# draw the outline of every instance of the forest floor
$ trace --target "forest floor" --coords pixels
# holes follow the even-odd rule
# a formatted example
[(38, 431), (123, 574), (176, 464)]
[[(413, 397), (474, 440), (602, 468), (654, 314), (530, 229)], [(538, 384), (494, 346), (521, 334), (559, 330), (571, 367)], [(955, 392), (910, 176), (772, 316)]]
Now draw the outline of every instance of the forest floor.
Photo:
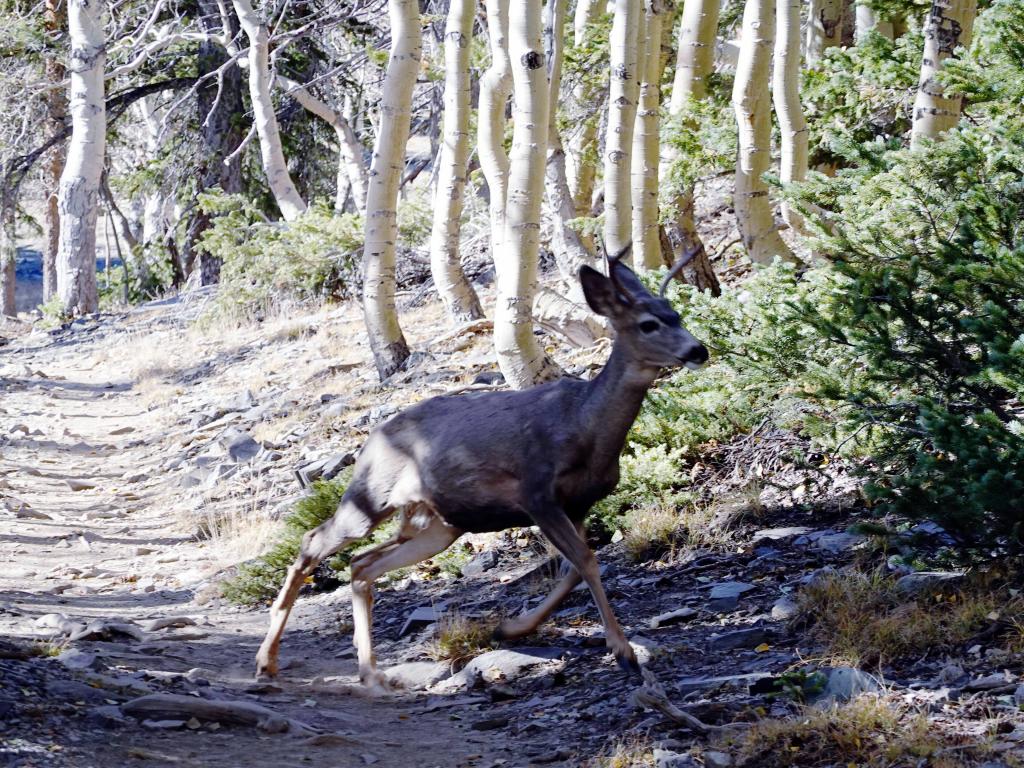
[[(438, 307), (406, 296), (404, 324), (416, 353), (408, 369), (382, 387), (375, 379), (358, 307), (350, 305), (220, 333), (194, 323), (209, 297), (201, 292), (120, 315), (83, 319), (62, 330), (15, 329), (0, 347), (0, 638), (0, 753), (0, 764), (16, 766), (287, 766), (308, 763), (343, 766), (582, 766), (619, 751), (622, 766), (791, 765), (792, 754), (755, 758), (734, 737), (702, 735), (634, 701), (637, 681), (625, 676), (608, 656), (590, 596), (578, 590), (536, 636), (485, 654), (462, 671), (431, 659), (435, 615), (455, 609), (466, 617), (511, 615), (542, 596), (550, 583), (549, 552), (531, 531), (514, 531), (457, 545), (453, 561), (430, 563), (381, 586), (374, 611), (378, 661), (409, 689), (383, 698), (367, 697), (355, 678), (347, 587), (301, 597), (283, 641), (281, 675), (271, 683), (253, 681), (254, 654), (266, 628), (266, 608), (240, 609), (220, 597), (219, 582), (271, 541), (277, 520), (304, 491), (295, 474), (358, 448), (370, 428), (408, 403), (468, 384), (492, 365), (487, 323), (448, 333)], [(826, 482), (794, 476), (752, 486), (748, 477), (719, 476), (707, 542), (635, 562), (614, 542), (599, 553), (608, 594), (628, 635), (673, 702), (711, 725), (800, 717), (801, 705), (765, 685), (822, 650), (793, 619), (800, 584), (860, 558), (866, 540), (845, 531), (860, 502), (855, 483), (837, 470)], [(983, 643), (954, 657), (938, 654), (882, 670), (885, 679), (842, 667), (822, 694), (840, 703), (858, 689), (876, 690), (903, 711), (927, 712), (953, 762), (922, 762), (918, 765), (1020, 765), (1024, 725), (1016, 699), (1024, 666), (1019, 653), (987, 653)], [(161, 692), (203, 701), (249, 702), (309, 726), (310, 732), (268, 733), (275, 721), (261, 729), (183, 713), (130, 716), (132, 699)], [(737, 444), (737, 463), (772, 465), (752, 444)], [(574, 369), (582, 372), (605, 354), (599, 349), (567, 355)]]

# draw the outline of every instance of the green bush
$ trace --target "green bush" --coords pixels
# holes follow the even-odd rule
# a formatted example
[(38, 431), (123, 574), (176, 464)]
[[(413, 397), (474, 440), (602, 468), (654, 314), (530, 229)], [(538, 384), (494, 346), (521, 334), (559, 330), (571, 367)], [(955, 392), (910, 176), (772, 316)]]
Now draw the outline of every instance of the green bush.
[[(298, 556), (303, 535), (332, 517), (341, 501), (351, 472), (342, 475), (343, 479), (313, 483), (310, 494), (297, 502), (294, 511), (285, 518), (280, 536), (269, 550), (255, 559), (240, 566), (236, 575), (222, 584), (222, 594), (233, 603), (252, 605), (272, 600), (281, 588), (286, 572)], [(354, 543), (330, 559), (328, 566), (342, 578), (352, 558), (361, 548), (384, 541), (390, 534), (386, 524), (369, 536)]]
[(268, 221), (256, 207), (239, 196), (229, 196), (218, 193), (200, 195), (200, 204), (205, 213), (216, 214), (210, 227), (201, 237), (201, 247), (222, 261), (220, 290), (217, 296), (217, 312), (230, 317), (249, 317), (261, 315), (274, 303), (291, 301), (306, 302), (351, 296), (356, 283), (357, 256), (363, 245), (363, 219), (355, 214), (338, 214), (323, 206), (315, 205), (295, 221), (289, 223)]

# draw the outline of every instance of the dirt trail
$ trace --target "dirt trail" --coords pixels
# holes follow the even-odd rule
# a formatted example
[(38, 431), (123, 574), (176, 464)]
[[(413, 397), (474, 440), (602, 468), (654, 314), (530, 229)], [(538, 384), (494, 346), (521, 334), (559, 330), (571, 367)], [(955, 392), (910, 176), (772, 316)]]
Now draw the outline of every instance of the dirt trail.
[[(67, 673), (93, 690), (71, 688), (57, 714), (42, 706), (37, 724), (23, 720), (7, 729), (0, 764), (106, 766), (167, 763), (208, 766), (286, 766), (310, 762), (323, 765), (450, 766), (527, 765), (510, 751), (503, 733), (478, 733), (450, 715), (459, 711), (457, 699), (433, 701), (412, 695), (384, 700), (366, 699), (355, 682), (354, 664), (347, 652), (351, 641), (338, 634), (327, 638), (303, 627), (301, 614), (293, 619), (285, 656), (295, 661), (274, 686), (255, 686), (251, 677), (254, 653), (264, 630), (264, 612), (227, 612), (203, 602), (197, 589), (212, 568), (210, 549), (183, 531), (170, 510), (177, 489), (158, 468), (175, 447), (175, 436), (159, 413), (149, 410), (131, 375), (130, 361), (118, 356), (126, 326), (107, 322), (54, 335), (33, 334), (0, 350), (0, 561), (0, 636), (37, 640), (45, 633), (38, 618), (61, 613), (71, 620), (105, 619), (142, 625), (154, 618), (189, 616), (195, 625), (151, 631), (135, 640), (120, 636), (75, 646), (85, 655), (82, 669)], [(249, 727), (163, 729), (111, 722), (110, 705), (148, 690), (253, 701), (339, 737), (314, 738), (266, 734)], [(165, 322), (158, 313), (134, 322), (136, 333), (141, 322)]]

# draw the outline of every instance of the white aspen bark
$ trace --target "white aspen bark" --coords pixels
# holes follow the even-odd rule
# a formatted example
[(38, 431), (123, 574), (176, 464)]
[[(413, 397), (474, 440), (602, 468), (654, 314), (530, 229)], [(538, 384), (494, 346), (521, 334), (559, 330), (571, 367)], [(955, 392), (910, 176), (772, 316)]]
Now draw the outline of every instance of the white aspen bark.
[(662, 71), (662, 29), (666, 11), (659, 0), (646, 0), (643, 26), (642, 65), (639, 69), (640, 79), (638, 105), (633, 141), (632, 196), (634, 208), (632, 220), (632, 233), (634, 264), (645, 269), (655, 269), (663, 265), (659, 227), (659, 179), (660, 83)]
[(845, 4), (844, 0), (810, 0), (805, 49), (805, 58), (808, 66), (815, 66), (821, 59), (826, 49), (840, 45), (842, 34), (842, 21)]
[(16, 259), (17, 253), (14, 218), (13, 200), (6, 202), (0, 215), (0, 316), (16, 317), (17, 313), (16, 300)]
[(255, 124), (260, 144), (262, 165), (270, 189), (285, 220), (292, 221), (306, 211), (306, 205), (299, 194), (289, 174), (283, 151), (279, 128), (271, 96), (271, 75), (269, 61), (269, 32), (266, 26), (253, 10), (250, 0), (232, 0), (239, 22), (249, 41), (248, 64), (248, 82)]
[(505, 227), (505, 213), (510, 162), (504, 147), (505, 108), (513, 86), (508, 46), (509, 24), (509, 0), (486, 0), (487, 25), (491, 59), (490, 66), (481, 78), (478, 117), (478, 152), (482, 171), (488, 186), (491, 233), (491, 255), (496, 264), (501, 253)]
[[(578, 277), (580, 268), (584, 265), (594, 266), (594, 260), (579, 234), (568, 224), (577, 214), (566, 173), (566, 157), (557, 124), (557, 112), (560, 94), (564, 44), (563, 32), (565, 25), (567, 0), (549, 0), (545, 9), (545, 36), (550, 74), (548, 109), (548, 147), (546, 163), (546, 195), (553, 214), (552, 245), (556, 262), (570, 300), (578, 304), (585, 314), (588, 310)], [(537, 312), (542, 293), (538, 293), (533, 309), (538, 320), (542, 317)]]
[[(65, 158), (65, 150), (62, 142), (51, 149), (43, 159), (43, 186), (45, 193), (44, 227), (46, 235), (46, 244), (43, 256), (43, 300), (48, 302), (55, 293), (57, 286), (56, 265), (60, 227), (58, 205), (58, 189)], [(66, 75), (65, 67), (57, 56), (49, 55), (45, 62), (46, 79), (51, 88), (45, 96), (47, 132), (52, 137), (64, 128), (67, 115), (67, 90), (60, 86)], [(45, 0), (44, 13), (44, 26), (48, 35), (53, 39), (63, 32), (67, 24), (67, 5), (60, 0)]]
[[(802, 0), (777, 0), (777, 24), (772, 89), (775, 110), (780, 130), (781, 147), (780, 178), (783, 183), (801, 182), (806, 179), (808, 168), (808, 131), (800, 96), (800, 15)], [(807, 230), (802, 216), (784, 201), (782, 207), (782, 217), (797, 233), (806, 234)]]
[(856, 39), (859, 43), (872, 30), (880, 34), (890, 40), (894, 40), (894, 26), (891, 21), (880, 18), (877, 12), (872, 9), (862, 0), (858, 0), (855, 11), (855, 31)]
[(946, 59), (951, 58), (959, 46), (970, 47), (974, 21), (977, 9), (977, 0), (933, 0), (925, 25), (925, 43), (918, 89), (914, 105), (911, 149), (919, 149), (922, 139), (936, 139), (944, 132), (956, 126), (960, 119), (961, 101), (960, 96), (946, 97), (935, 77), (941, 70)]
[[(594, 93), (593, 86), (582, 78), (573, 88), (573, 103), (583, 111), (581, 125), (572, 134), (566, 159), (566, 174), (577, 216), (589, 216), (597, 168), (596, 164), (599, 114), (592, 106), (601, 94)], [(574, 47), (583, 48), (587, 43), (587, 27), (599, 18), (602, 3), (598, 0), (578, 0), (574, 17)]]
[(430, 250), (431, 270), (435, 285), (452, 322), (458, 324), (483, 317), (483, 311), (475, 291), (466, 278), (461, 266), (459, 245), (464, 191), (468, 173), (470, 116), (471, 110), (471, 77), (469, 59), (475, 4), (474, 0), (450, 0), (444, 39), (445, 78), (442, 134)]
[(642, 10), (642, 0), (615, 0), (613, 22), (610, 38), (610, 82), (604, 168), (605, 212), (604, 235), (606, 247), (609, 253), (616, 253), (625, 249), (631, 239), (632, 205), (631, 183), (632, 141), (637, 107), (638, 85), (638, 32)]
[(499, 366), (510, 386), (521, 389), (556, 376), (561, 372), (548, 358), (535, 337), (532, 310), (535, 293), (549, 113), (549, 93), (541, 33), (542, 0), (517, 0), (510, 17), (509, 40), (509, 57), (511, 61), (515, 110), (513, 116), (514, 127), (502, 248), (495, 262), (497, 277), (497, 292), (494, 322), (494, 339)]
[(335, 131), (339, 147), (339, 158), (336, 179), (335, 209), (339, 211), (343, 208), (347, 195), (351, 193), (357, 210), (361, 213), (365, 212), (368, 171), (362, 157), (362, 148), (349, 122), (341, 112), (332, 108), (309, 92), (306, 87), (288, 78), (279, 75), (277, 78), (284, 87), (286, 93), (293, 98), (305, 109), (328, 123)]
[(669, 113), (676, 115), (681, 112), (689, 100), (700, 100), (706, 97), (707, 77), (713, 72), (718, 21), (720, 10), (720, 0), (685, 0), (683, 8), (678, 41), (676, 65)]
[(364, 278), (364, 313), (370, 342), (379, 376), (383, 380), (398, 370), (409, 355), (409, 349), (399, 324), (395, 300), (395, 248), (397, 237), (397, 203), (399, 187), (405, 162), (405, 148), (410, 132), (412, 94), (421, 60), (422, 38), (417, 0), (389, 0), (389, 14), (391, 25), (391, 49), (381, 95), (381, 119), (372, 157), (368, 191), (363, 262)]
[[(686, 0), (683, 9), (678, 40), (676, 69), (669, 111), (671, 118), (680, 119), (689, 103), (706, 97), (707, 78), (714, 70), (716, 37), (720, 5), (719, 0)], [(672, 262), (689, 257), (688, 267), (684, 267), (682, 277), (689, 283), (716, 296), (720, 294), (720, 288), (695, 224), (693, 188), (679, 189), (668, 203), (673, 215), (662, 230), (662, 248), (666, 253), (671, 252)], [(678, 158), (678, 150), (670, 144), (662, 146), (660, 178), (668, 178), (669, 170)]]
[(105, 152), (106, 117), (104, 95), (105, 42), (102, 16), (103, 4), (89, 0), (69, 0), (68, 11), (71, 50), (67, 68), (70, 74), (70, 109), (72, 120), (72, 133), (58, 191), (58, 209), (60, 221), (60, 237), (56, 263), (57, 291), (64, 313), (70, 316), (98, 311), (98, 293), (96, 279), (96, 226), (99, 202), (99, 190)]
[(756, 263), (770, 263), (776, 256), (793, 261), (793, 254), (778, 233), (770, 206), (768, 187), (761, 177), (770, 166), (771, 109), (769, 85), (771, 61), (775, 30), (775, 0), (747, 0), (742, 25), (741, 47), (732, 97), (738, 126), (738, 156), (734, 198), (734, 204), (739, 230), (749, 257)]

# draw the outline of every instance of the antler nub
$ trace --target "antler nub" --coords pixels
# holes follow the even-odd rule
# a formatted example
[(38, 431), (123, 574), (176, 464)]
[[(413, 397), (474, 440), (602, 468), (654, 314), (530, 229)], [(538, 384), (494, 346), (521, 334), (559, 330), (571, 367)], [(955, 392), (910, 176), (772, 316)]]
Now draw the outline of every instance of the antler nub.
[(666, 275), (661, 284), (658, 295), (664, 298), (668, 286), (674, 277), (678, 275), (684, 267), (690, 263), (700, 250), (700, 245), (689, 251), (674, 264)]

